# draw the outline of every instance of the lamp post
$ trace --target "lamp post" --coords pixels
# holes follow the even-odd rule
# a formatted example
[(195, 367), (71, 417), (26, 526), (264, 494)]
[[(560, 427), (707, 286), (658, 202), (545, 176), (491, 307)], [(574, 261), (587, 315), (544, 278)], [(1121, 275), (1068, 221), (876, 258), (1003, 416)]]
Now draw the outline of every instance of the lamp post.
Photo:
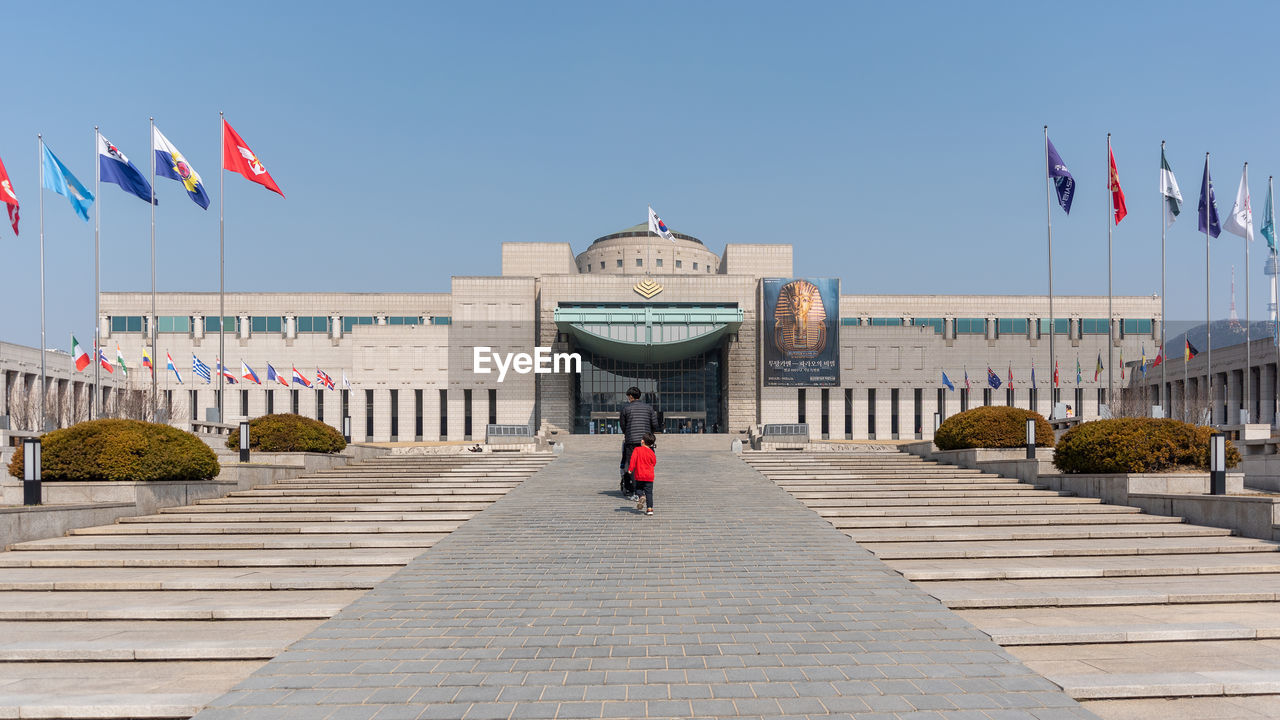
[(1219, 432), (1215, 432), (1210, 435), (1210, 495), (1225, 495), (1225, 435)]
[(239, 424), (239, 459), (241, 463), (246, 463), (250, 461), (250, 423), (242, 420)]
[(1026, 459), (1035, 459), (1036, 455), (1036, 424), (1034, 418), (1027, 418), (1026, 423)]
[(24, 463), (24, 505), (42, 505), (42, 499), (41, 442), (39, 438), (30, 438), (23, 441)]

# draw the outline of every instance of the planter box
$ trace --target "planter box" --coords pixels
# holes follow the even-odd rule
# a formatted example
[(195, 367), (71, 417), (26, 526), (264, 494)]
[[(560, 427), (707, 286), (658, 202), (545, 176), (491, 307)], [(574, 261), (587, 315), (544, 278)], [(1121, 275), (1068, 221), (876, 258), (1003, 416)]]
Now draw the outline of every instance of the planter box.
[[(1141, 508), (1148, 513), (1180, 517), (1189, 523), (1230, 529), (1243, 536), (1280, 542), (1280, 497), (1241, 495), (1197, 495), (1146, 493), (1131, 493), (1128, 504)], [(1228, 475), (1228, 487), (1231, 488), (1231, 475)]]
[[(1135, 494), (1151, 494), (1209, 496), (1209, 472), (1180, 474), (1170, 473), (1125, 474), (1040, 474), (1038, 483), (1053, 490), (1071, 492), (1081, 496), (1098, 498), (1109, 504), (1134, 505), (1130, 498)], [(1226, 489), (1228, 493), (1239, 493), (1243, 491), (1244, 474), (1239, 472), (1228, 472), (1226, 476)]]

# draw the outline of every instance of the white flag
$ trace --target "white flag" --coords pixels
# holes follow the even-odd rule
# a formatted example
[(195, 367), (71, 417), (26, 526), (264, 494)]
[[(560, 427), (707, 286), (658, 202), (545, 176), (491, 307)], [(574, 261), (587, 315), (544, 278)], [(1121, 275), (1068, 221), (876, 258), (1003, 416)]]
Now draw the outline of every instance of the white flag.
[(649, 220), (649, 230), (654, 233), (664, 238), (674, 242), (674, 236), (662, 220), (656, 214), (651, 206), (648, 208)]
[(1222, 229), (1242, 237), (1249, 241), (1253, 241), (1253, 230), (1252, 215), (1248, 185), (1247, 166), (1246, 162), (1242, 175), (1235, 202), (1231, 212), (1223, 224)]
[(342, 373), (342, 387), (348, 389), (352, 387), (346, 375), (344, 370)]

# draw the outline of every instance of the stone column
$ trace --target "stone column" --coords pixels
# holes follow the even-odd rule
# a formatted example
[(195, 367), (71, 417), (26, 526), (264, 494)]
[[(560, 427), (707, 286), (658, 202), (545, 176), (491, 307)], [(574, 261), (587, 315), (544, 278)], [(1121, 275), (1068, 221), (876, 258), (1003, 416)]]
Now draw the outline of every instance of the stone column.
[(285, 329), (285, 338), (291, 340), (297, 338), (297, 315), (284, 315)]
[(857, 386), (852, 389), (853, 408), (852, 413), (853, 429), (852, 433), (854, 439), (869, 439), (868, 414), (868, 401), (867, 388), (863, 386)]
[(1256, 422), (1274, 424), (1276, 416), (1275, 398), (1276, 384), (1276, 363), (1265, 363), (1260, 366), (1259, 389), (1259, 403), (1261, 412)]
[(375, 388), (374, 393), (374, 437), (376, 441), (387, 442), (390, 438), (390, 393), (388, 389), (382, 388)]
[(1243, 372), (1233, 369), (1226, 372), (1226, 394), (1227, 406), (1225, 423), (1230, 424), (1239, 424), (1241, 417), (1240, 411), (1243, 394)]
[[(892, 428), (891, 419), (892, 412), (891, 397), (891, 387), (878, 387), (876, 395), (877, 439), (881, 440), (893, 438), (891, 432)], [(899, 428), (901, 432), (901, 417)]]
[(922, 414), (921, 421), (922, 439), (929, 440), (933, 439), (934, 417), (934, 413), (938, 411), (937, 402), (937, 389), (925, 386), (922, 391)]
[(204, 315), (192, 315), (192, 337), (195, 339), (202, 339), (205, 333), (204, 320)]
[(238, 315), (238, 323), (239, 327), (238, 336), (239, 340), (245, 340), (249, 338), (251, 333), (251, 322), (250, 315)]
[(334, 314), (330, 316), (330, 337), (333, 339), (341, 339), (343, 335), (342, 318), (340, 314)]

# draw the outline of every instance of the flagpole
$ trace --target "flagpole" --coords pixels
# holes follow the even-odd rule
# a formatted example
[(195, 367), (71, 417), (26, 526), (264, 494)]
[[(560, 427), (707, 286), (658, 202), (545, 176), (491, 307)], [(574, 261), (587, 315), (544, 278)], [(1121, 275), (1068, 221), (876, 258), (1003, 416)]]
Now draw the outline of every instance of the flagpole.
[(1212, 372), (1211, 312), (1210, 281), (1210, 253), (1209, 232), (1212, 218), (1213, 202), (1212, 190), (1209, 184), (1209, 152), (1206, 152), (1203, 186), (1205, 194), (1205, 231), (1206, 253), (1206, 346), (1207, 376), (1208, 386), (1207, 395), (1209, 403), (1209, 424), (1212, 425), (1215, 416), (1214, 399), (1214, 384)]
[(45, 432), (45, 424), (46, 404), (45, 400), (46, 390), (46, 319), (45, 296), (45, 274), (44, 209), (43, 191), (45, 179), (44, 168), (44, 157), (42, 135), (37, 135), (38, 145), (37, 152), (40, 182), (40, 200), (39, 204), (40, 224), (40, 307), (41, 324), (40, 339), (41, 375), (39, 404), (40, 412), (39, 426), (36, 431), (39, 435)]
[[(95, 126), (94, 130), (95, 134), (94, 152), (95, 166), (95, 197), (98, 201), (95, 205), (95, 257), (94, 274), (95, 288), (94, 337), (95, 353), (102, 353), (100, 332), (100, 328), (98, 320), (100, 312), (100, 228), (101, 202), (100, 181), (101, 169), (97, 157), (99, 150), (99, 140), (100, 136), (99, 127)], [(101, 356), (94, 358), (94, 390), (89, 409), (90, 415), (90, 420), (101, 416)]]
[[(150, 330), (152, 369), (152, 421), (158, 421), (158, 385), (157, 374), (155, 366), (158, 362), (157, 353), (158, 322), (156, 296), (156, 244), (155, 240), (156, 222), (156, 200), (155, 191), (156, 161), (154, 140), (155, 130), (153, 117), (149, 118), (150, 128), (151, 206), (151, 305)], [(172, 422), (171, 418), (166, 417), (166, 422)]]
[[(218, 363), (225, 354), (225, 286), (224, 279), (225, 275), (224, 232), (224, 217), (225, 199), (224, 184), (225, 150), (222, 140), (224, 119), (222, 110), (219, 114), (219, 140), (220, 154), (219, 193), (220, 197), (219, 206), (219, 356)], [(225, 366), (220, 366), (219, 371), (219, 381), (217, 403), (219, 422), (226, 422), (223, 412), (223, 392), (225, 372)]]
[(1107, 370), (1108, 386), (1107, 399), (1109, 408), (1114, 401), (1113, 360), (1114, 332), (1113, 327), (1114, 322), (1113, 303), (1113, 272), (1112, 268), (1113, 244), (1112, 237), (1113, 233), (1112, 218), (1114, 211), (1114, 189), (1112, 185), (1112, 171), (1111, 133), (1107, 133), (1107, 162), (1108, 214), (1107, 218), (1108, 242), (1108, 317)]
[(1246, 266), (1246, 366), (1244, 374), (1244, 407), (1247, 413), (1251, 413), (1250, 392), (1252, 370), (1251, 361), (1251, 328), (1250, 297), (1250, 247), (1252, 240), (1252, 218), (1251, 199), (1249, 195), (1247, 176), (1247, 162), (1244, 162), (1243, 181), (1245, 185), (1246, 201), (1245, 209), (1247, 213), (1245, 230)]
[[(1048, 149), (1047, 124), (1044, 129), (1045, 150), (1046, 206), (1046, 220), (1048, 243), (1048, 293), (1049, 315), (1049, 338), (1050, 366), (1055, 368), (1055, 351), (1054, 347), (1055, 323), (1053, 308), (1053, 277), (1052, 244), (1051, 207)], [(1052, 417), (1055, 407), (1054, 386), (1052, 380), (1050, 386), (1050, 417)]]
[[(1167, 369), (1162, 355), (1166, 342), (1166, 329), (1167, 319), (1165, 307), (1166, 297), (1166, 243), (1168, 211), (1167, 206), (1167, 200), (1164, 195), (1163, 168), (1162, 169), (1161, 196), (1160, 200), (1162, 209), (1161, 213), (1162, 223), (1161, 246), (1161, 322), (1160, 327), (1161, 331), (1160, 344), (1158, 355), (1162, 358), (1161, 367), (1161, 387), (1158, 396), (1161, 403), (1162, 413), (1165, 418), (1171, 417), (1170, 397), (1166, 397), (1167, 375)], [(1165, 142), (1163, 139), (1161, 145), (1162, 164), (1164, 159)]]
[[(1277, 317), (1272, 321), (1277, 324), (1273, 327), (1273, 344), (1276, 350), (1277, 367), (1280, 371), (1280, 342), (1275, 341), (1280, 337), (1280, 306), (1276, 306)], [(1276, 411), (1280, 403), (1280, 372), (1277, 372), (1277, 377), (1273, 385), (1273, 414), (1272, 425), (1276, 426)], [(1268, 182), (1269, 190), (1268, 196), (1271, 201), (1268, 208), (1268, 216), (1267, 220), (1271, 222), (1273, 227), (1272, 233), (1275, 234), (1274, 225), (1274, 207), (1273, 176), (1269, 176)], [(1276, 276), (1272, 274), (1271, 285), (1271, 296), (1274, 303), (1276, 300)], [(1271, 267), (1276, 268), (1277, 254), (1274, 240), (1270, 243), (1273, 263)]]

